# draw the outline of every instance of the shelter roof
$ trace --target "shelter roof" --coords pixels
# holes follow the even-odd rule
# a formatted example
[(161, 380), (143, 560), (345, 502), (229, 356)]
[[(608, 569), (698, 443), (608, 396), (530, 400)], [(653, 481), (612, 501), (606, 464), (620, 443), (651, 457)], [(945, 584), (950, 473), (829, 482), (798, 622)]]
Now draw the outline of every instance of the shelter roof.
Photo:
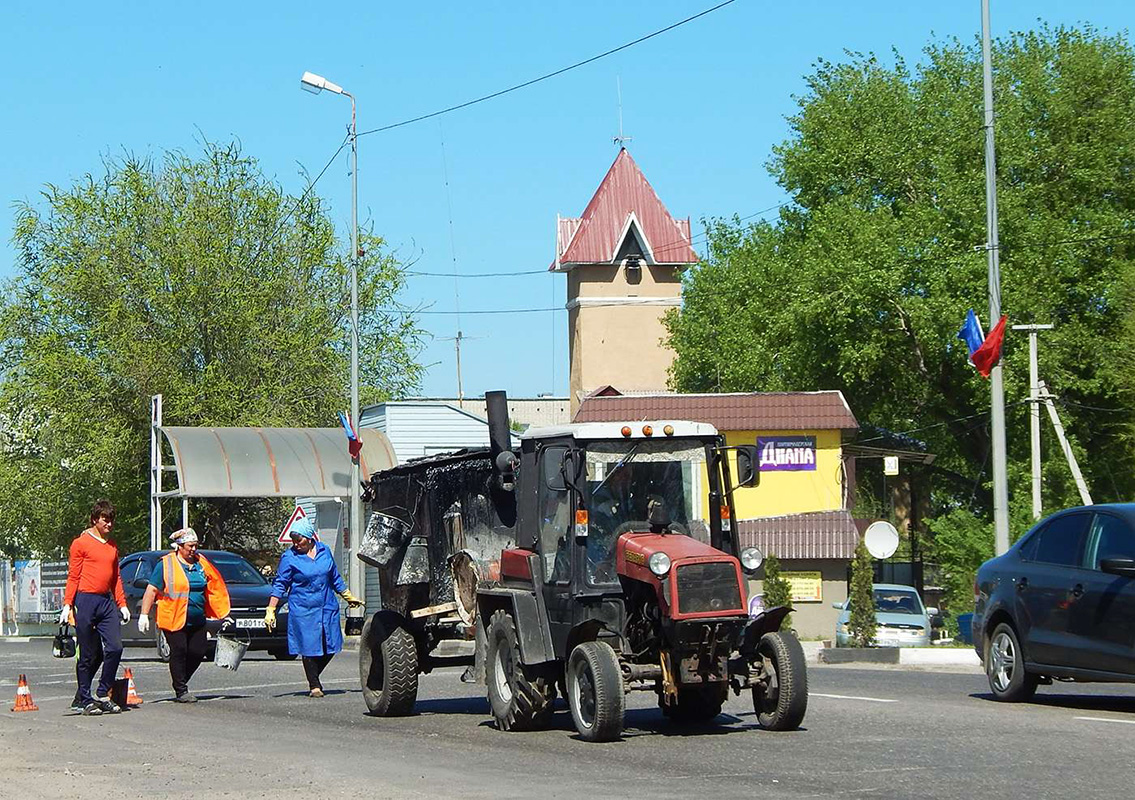
[[(343, 428), (253, 428), (167, 427), (159, 428), (172, 449), (178, 484), (178, 490), (163, 492), (162, 496), (223, 497), (349, 497), (351, 463)], [(378, 430), (363, 427), (358, 433), (364, 445), (360, 454), (360, 471), (363, 481), (372, 473), (396, 465), (397, 459), (387, 437)]]
[(566, 270), (578, 265), (616, 263), (621, 244), (632, 231), (644, 247), (643, 255), (648, 264), (686, 265), (698, 262), (698, 256), (692, 247), (689, 219), (674, 220), (627, 150), (622, 148), (580, 218), (558, 218), (556, 259), (550, 267), (551, 271)]

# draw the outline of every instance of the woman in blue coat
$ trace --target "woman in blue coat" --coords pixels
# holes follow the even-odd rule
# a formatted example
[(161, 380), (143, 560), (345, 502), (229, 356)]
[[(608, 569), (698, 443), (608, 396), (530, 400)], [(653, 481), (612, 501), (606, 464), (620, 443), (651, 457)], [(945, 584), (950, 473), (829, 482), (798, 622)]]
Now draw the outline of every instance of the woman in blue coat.
[(301, 656), (311, 696), (316, 699), (324, 696), (319, 677), (335, 653), (341, 651), (343, 642), (337, 593), (353, 608), (364, 604), (348, 590), (336, 566), (332, 552), (328, 546), (315, 540), (315, 529), (308, 519), (299, 519), (292, 527), (290, 533), (292, 546), (282, 555), (265, 619), (269, 631), (276, 627), (276, 608), (282, 598), (287, 596), (288, 610), (288, 650), (292, 654)]

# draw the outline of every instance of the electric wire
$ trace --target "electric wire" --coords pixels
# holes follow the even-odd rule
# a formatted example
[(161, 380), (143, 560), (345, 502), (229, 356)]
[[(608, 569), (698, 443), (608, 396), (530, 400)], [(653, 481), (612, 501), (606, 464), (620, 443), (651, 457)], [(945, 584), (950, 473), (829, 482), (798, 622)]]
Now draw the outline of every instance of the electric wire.
[(737, 1), (725, 0), (716, 5), (670, 25), (599, 54), (546, 74), (495, 92), (436, 111), (362, 132), (357, 135), (364, 136), (387, 131), (443, 115), (481, 103), (525, 88), (584, 66), (644, 42), (701, 18)]

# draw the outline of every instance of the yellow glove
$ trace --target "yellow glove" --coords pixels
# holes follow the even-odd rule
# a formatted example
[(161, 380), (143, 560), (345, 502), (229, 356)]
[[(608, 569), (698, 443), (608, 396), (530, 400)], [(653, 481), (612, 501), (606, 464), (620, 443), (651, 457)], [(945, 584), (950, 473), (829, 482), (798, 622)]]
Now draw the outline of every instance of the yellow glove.
[(340, 595), (350, 608), (358, 608), (364, 606), (364, 602), (352, 594), (349, 590), (346, 590)]
[(270, 607), (266, 609), (264, 619), (265, 625), (268, 631), (273, 631), (276, 626), (276, 613), (275, 608)]

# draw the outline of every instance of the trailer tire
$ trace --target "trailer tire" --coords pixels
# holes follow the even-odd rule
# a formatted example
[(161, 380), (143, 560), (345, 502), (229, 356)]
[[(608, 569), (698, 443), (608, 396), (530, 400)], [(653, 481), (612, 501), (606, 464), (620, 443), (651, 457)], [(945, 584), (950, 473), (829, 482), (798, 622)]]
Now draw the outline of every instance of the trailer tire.
[(359, 656), (360, 681), (363, 697), (371, 714), (377, 716), (405, 716), (413, 712), (418, 690), (418, 661), (415, 641), (402, 624), (403, 620), (396, 612), (380, 611), (372, 616), (365, 624), (361, 637)]
[(576, 729), (584, 741), (603, 742), (618, 739), (624, 728), (625, 700), (623, 681), (618, 659), (614, 650), (604, 642), (590, 641), (578, 645), (571, 653), (568, 662), (566, 679), (568, 702)]
[(660, 700), (664, 715), (676, 723), (703, 723), (711, 721), (720, 714), (727, 694), (727, 685), (719, 683), (700, 686), (682, 687), (678, 689), (677, 702), (666, 705)]
[(764, 662), (763, 666), (770, 679), (766, 684), (757, 683), (752, 686), (753, 703), (758, 722), (764, 728), (776, 731), (792, 730), (798, 728), (805, 715), (808, 697), (806, 663), (802, 647), (794, 634), (786, 631), (765, 633), (757, 646), (757, 655)]
[(507, 731), (525, 731), (545, 729), (550, 725), (556, 693), (554, 673), (546, 667), (528, 666), (522, 663), (514, 618), (504, 610), (497, 610), (492, 615), (488, 624), (485, 678), (490, 706), (498, 728)]

